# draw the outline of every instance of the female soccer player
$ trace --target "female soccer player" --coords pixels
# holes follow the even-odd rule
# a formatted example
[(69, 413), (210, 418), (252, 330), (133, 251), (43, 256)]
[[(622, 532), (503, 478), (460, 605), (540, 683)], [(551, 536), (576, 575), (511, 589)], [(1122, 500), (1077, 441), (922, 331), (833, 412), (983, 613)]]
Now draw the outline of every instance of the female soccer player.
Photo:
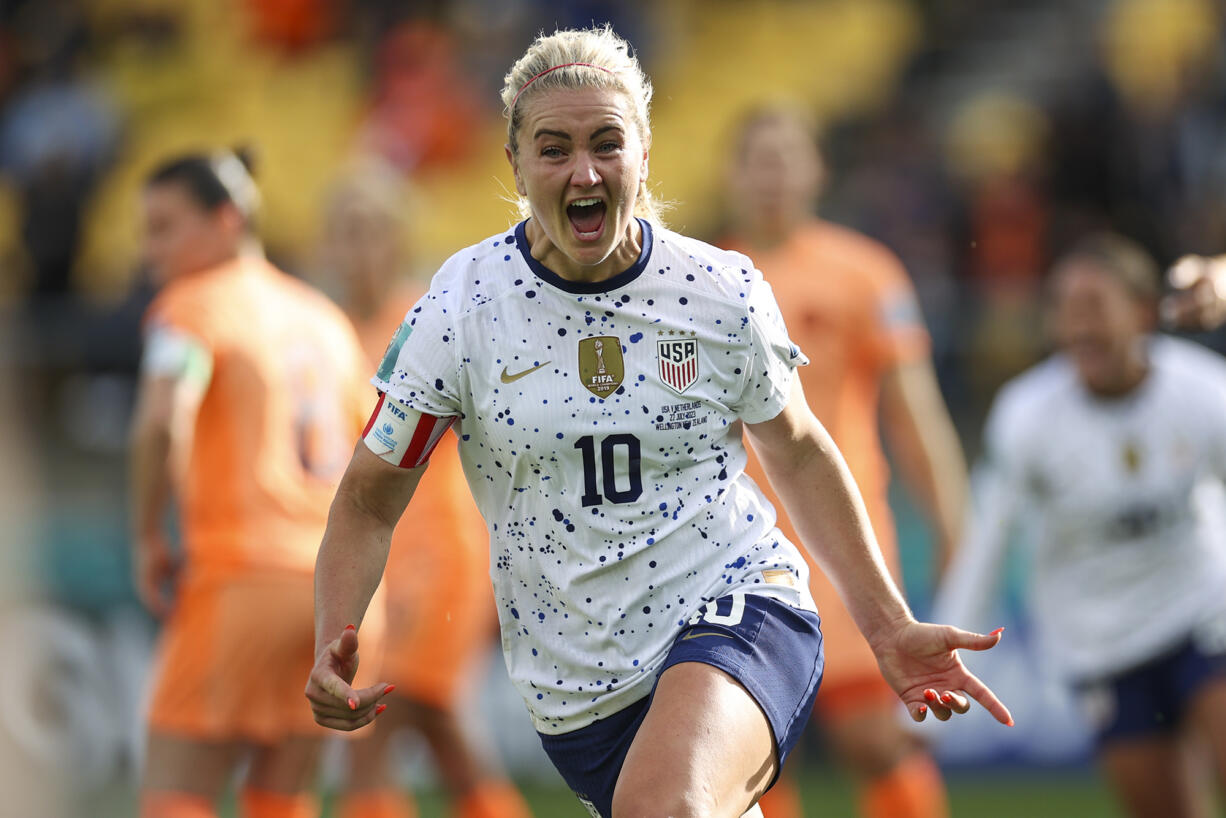
[[(146, 341), (131, 448), (135, 583), (149, 611), (164, 619), (151, 695), (147, 757), (142, 785), (142, 815), (152, 818), (195, 818), (214, 814), (214, 805), (244, 755), (251, 762), (241, 798), (243, 814), (257, 818), (303, 818), (317, 814), (310, 793), (321, 734), (298, 699), (302, 677), (312, 664), (312, 567), (331, 499), (370, 399), (369, 386), (354, 374), (366, 361), (348, 319), (324, 296), (273, 268), (262, 256), (252, 230), (258, 194), (244, 161), (229, 153), (183, 157), (165, 163), (150, 176), (143, 195), (146, 254), (162, 289), (146, 316)], [(169, 547), (164, 520), (172, 499), (180, 512), (181, 558)]]
[[(402, 728), (417, 731), (426, 739), (435, 766), (452, 800), (452, 814), (460, 818), (524, 818), (529, 814), (523, 799), (489, 752), (490, 743), (467, 712), (492, 647), (496, 622), (489, 577), (487, 536), (464, 480), (454, 436), (449, 432), (432, 458), (431, 479), (419, 485), (408, 511), (393, 535), (384, 581), (390, 641), (385, 641), (380, 676), (396, 680), (393, 705), (367, 736), (348, 744), (348, 775), (338, 811), (342, 818), (410, 818), (417, 810), (393, 773), (393, 738)], [(405, 197), (394, 168), (371, 162), (357, 166), (334, 187), (325, 214), (323, 263), (369, 357), (376, 360), (403, 317), (425, 290), (416, 280), (406, 278), (410, 253)]]
[(970, 538), (954, 562), (938, 608), (953, 621), (972, 621), (987, 601), (1012, 522), (1026, 512), (1039, 518), (1032, 607), (1047, 653), (1076, 690), (1095, 735), (1100, 763), (1129, 814), (1137, 817), (1200, 815), (1182, 760), (1189, 749), (1213, 764), (1220, 783), (1226, 784), (1226, 557), (1212, 487), (1226, 479), (1226, 361), (1192, 343), (1153, 335), (1159, 290), (1156, 266), (1137, 245), (1120, 237), (1104, 235), (1087, 239), (1056, 264), (1051, 281), (1053, 327), (1061, 352), (1004, 386), (990, 414), (985, 433), (990, 476)]
[[(811, 363), (798, 373), (811, 407), (837, 444), (862, 495), (879, 544), (894, 577), (900, 577), (895, 529), (887, 498), (889, 475), (878, 428), (885, 430), (904, 482), (930, 518), (937, 564), (944, 565), (958, 543), (966, 503), (966, 471), (957, 436), (938, 389), (929, 351), (930, 341), (906, 271), (891, 251), (862, 235), (812, 216), (824, 173), (813, 129), (795, 109), (776, 105), (746, 115), (734, 136), (729, 192), (732, 233), (722, 245), (749, 253), (774, 291), (794, 341), (814, 354)], [(828, 578), (811, 564), (810, 588), (821, 612), (826, 668), (816, 706), (831, 746), (856, 780), (862, 818), (939, 818), (949, 814), (944, 787), (936, 762), (898, 721), (897, 696), (882, 677), (875, 658)], [(771, 818), (802, 815), (798, 789), (785, 770), (780, 783), (761, 804)], [(753, 453), (746, 469), (756, 481), (765, 477)], [(778, 519), (780, 530), (790, 539), (798, 539), (786, 517)]]
[(792, 371), (806, 359), (788, 339), (770, 290), (748, 260), (662, 228), (647, 192), (650, 86), (624, 40), (607, 28), (539, 37), (509, 72), (502, 92), (509, 120), (506, 153), (529, 213), (524, 223), (452, 256), (399, 329), (374, 379), (383, 394), (339, 488), (317, 564), (317, 658), (306, 692), (320, 724), (347, 730), (374, 719), (384, 687), (354, 690), (347, 681), (357, 644), (356, 625), (383, 568), (389, 537), (442, 430), (456, 424), (465, 473), (491, 535), (491, 564), (506, 662), (553, 763), (595, 816), (741, 816), (770, 785), (806, 721), (822, 670), (821, 640), (803, 559), (774, 526), (774, 511), (744, 472), (744, 432), (753, 437), (769, 474), (806, 543), (834, 578), (893, 686), (916, 719), (968, 711), (970, 696), (1008, 723), (1008, 710), (960, 664), (956, 648), (987, 649), (1000, 638), (915, 622), (887, 572), (853, 483), (828, 436), (808, 409)]

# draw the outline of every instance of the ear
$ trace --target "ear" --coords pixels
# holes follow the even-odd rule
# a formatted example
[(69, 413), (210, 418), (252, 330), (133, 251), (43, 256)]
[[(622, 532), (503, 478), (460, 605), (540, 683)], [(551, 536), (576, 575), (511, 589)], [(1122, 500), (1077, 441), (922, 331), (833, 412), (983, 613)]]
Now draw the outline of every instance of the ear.
[(243, 215), (237, 206), (232, 202), (225, 202), (216, 209), (215, 214), (218, 223), (228, 232), (232, 231), (242, 233), (245, 229), (245, 220)]
[(516, 158), (510, 144), (505, 144), (504, 149), (506, 157), (512, 169), (517, 193), (522, 196), (526, 196), (526, 189), (522, 181)]

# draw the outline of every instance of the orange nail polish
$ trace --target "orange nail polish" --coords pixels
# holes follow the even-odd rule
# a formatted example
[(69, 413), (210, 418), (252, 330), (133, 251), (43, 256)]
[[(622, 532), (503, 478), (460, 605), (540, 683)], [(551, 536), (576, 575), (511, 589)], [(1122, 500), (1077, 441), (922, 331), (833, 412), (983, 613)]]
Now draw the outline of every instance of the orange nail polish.
[(952, 703), (953, 699), (953, 695), (947, 692), (947, 693), (942, 694), (940, 698), (942, 702), (947, 704)]
[(928, 709), (926, 705), (921, 705), (918, 707), (918, 711), (921, 716), (926, 715)]
[(357, 701), (352, 698), (348, 698), (347, 701), (348, 705), (351, 710), (356, 710), (357, 706)]
[(1006, 627), (1002, 626), (990, 632), (989, 636), (995, 636), (1002, 633)]
[(385, 711), (387, 708), (387, 704), (378, 704), (375, 709), (375, 714), (378, 715)]
[(1007, 722), (1007, 726), (1012, 727), (1014, 727), (1014, 720), (1010, 717)]
[(931, 702), (937, 701), (938, 697), (936, 691), (931, 689), (924, 690), (924, 695), (926, 699)]
[(356, 628), (354, 624), (348, 624), (345, 628), (345, 630), (356, 630)]
[(395, 689), (395, 684), (389, 684), (385, 687), (384, 694), (385, 695), (392, 693)]

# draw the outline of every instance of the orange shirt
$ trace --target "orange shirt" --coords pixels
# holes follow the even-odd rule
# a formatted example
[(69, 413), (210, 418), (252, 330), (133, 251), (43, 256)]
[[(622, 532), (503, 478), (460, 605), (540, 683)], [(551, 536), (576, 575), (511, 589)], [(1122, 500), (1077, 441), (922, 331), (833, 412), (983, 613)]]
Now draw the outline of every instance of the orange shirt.
[[(463, 473), (454, 431), (448, 431), (431, 456), (428, 467), (394, 533), (387, 567), (388, 591), (392, 598), (424, 576), (431, 576), (438, 585), (445, 586), (449, 580), (467, 581), (473, 574), (483, 579), (488, 572), (488, 536)], [(356, 325), (369, 358), (378, 363), (389, 341), (410, 309), (424, 293), (405, 290), (390, 297), (377, 314)]]
[[(815, 219), (796, 230), (786, 242), (768, 251), (751, 251), (750, 256), (772, 287), (792, 339), (810, 359), (810, 364), (798, 370), (808, 403), (836, 441), (863, 495), (879, 539), (892, 564), (895, 538), (887, 498), (889, 474), (878, 431), (878, 408), (881, 377), (897, 364), (924, 358), (929, 352), (929, 341), (910, 281), (900, 261), (884, 246), (852, 230)], [(752, 452), (747, 470), (777, 508), (782, 510)], [(799, 545), (793, 527), (781, 514), (780, 527), (788, 538)]]
[(324, 295), (257, 258), (246, 258), (176, 279), (164, 288), (147, 311), (146, 324), (165, 326), (193, 336), (207, 348), (212, 358), (212, 375), (199, 410), (184, 473), (177, 476), (182, 535), (189, 568), (226, 572), (268, 567), (312, 572), (331, 501), (372, 404), (373, 392), (366, 379), (370, 368), (348, 319)]

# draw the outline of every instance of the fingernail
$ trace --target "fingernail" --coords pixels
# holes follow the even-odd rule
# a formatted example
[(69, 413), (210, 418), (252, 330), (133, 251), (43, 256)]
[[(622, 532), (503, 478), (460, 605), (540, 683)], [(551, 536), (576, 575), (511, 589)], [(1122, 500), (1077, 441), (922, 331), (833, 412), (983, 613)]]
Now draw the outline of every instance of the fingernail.
[(389, 684), (385, 687), (384, 694), (385, 695), (392, 693), (395, 689), (395, 684)]
[(356, 630), (356, 628), (354, 624), (348, 624), (345, 628), (345, 630)]
[(1011, 716), (1006, 723), (1006, 725), (1010, 727), (1014, 727), (1014, 721)]
[(1005, 629), (1004, 625), (992, 631), (989, 635), (994, 636), (1001, 634)]
[(924, 696), (928, 701), (933, 702), (937, 701), (938, 697), (935, 690), (929, 689), (924, 691)]
[(348, 698), (347, 701), (348, 705), (351, 710), (356, 710), (357, 706), (357, 701), (352, 698)]
[(926, 705), (921, 705), (918, 707), (918, 711), (921, 716), (925, 716), (928, 710)]
[(387, 708), (387, 704), (378, 704), (375, 709), (375, 714), (378, 715), (385, 711)]
[(942, 702), (948, 704), (952, 702), (953, 698), (952, 694), (946, 692), (940, 696)]

